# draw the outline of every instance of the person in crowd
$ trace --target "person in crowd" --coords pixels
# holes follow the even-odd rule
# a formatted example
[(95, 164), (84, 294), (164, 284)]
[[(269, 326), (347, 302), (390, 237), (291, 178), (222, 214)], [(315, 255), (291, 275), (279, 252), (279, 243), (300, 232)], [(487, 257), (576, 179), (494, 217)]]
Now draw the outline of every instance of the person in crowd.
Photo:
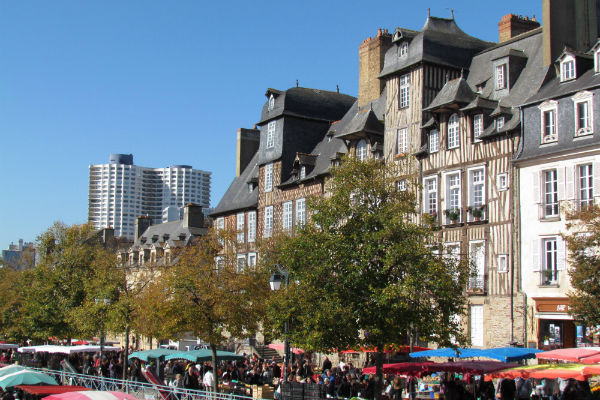
[(518, 400), (530, 399), (531, 394), (533, 387), (532, 389), (532, 384), (530, 379), (523, 379), (522, 377), (518, 377), (516, 381), (516, 395)]
[(404, 387), (402, 378), (399, 376), (395, 376), (391, 384), (391, 386), (390, 390), (388, 394), (390, 400), (399, 400), (403, 399), (402, 394)]
[(205, 371), (202, 382), (205, 390), (208, 391), (212, 391), (215, 381), (212, 368), (211, 366), (206, 366)]
[(500, 395), (500, 400), (515, 400), (516, 389), (515, 380), (508, 378), (504, 378), (498, 383), (497, 391)]
[(184, 375), (184, 386), (186, 389), (197, 390), (200, 388), (198, 379), (198, 375), (195, 367), (191, 362), (188, 366)]

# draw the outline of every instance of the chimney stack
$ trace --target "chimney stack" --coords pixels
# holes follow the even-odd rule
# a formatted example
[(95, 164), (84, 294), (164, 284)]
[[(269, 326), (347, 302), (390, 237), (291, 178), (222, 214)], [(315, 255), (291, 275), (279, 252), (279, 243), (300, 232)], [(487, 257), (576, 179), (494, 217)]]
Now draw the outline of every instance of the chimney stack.
[(516, 36), (529, 31), (537, 28), (541, 25), (536, 21), (535, 17), (531, 18), (517, 15), (513, 14), (508, 14), (503, 16), (501, 20), (498, 24), (499, 30), (499, 42), (503, 42), (508, 40)]
[(384, 87), (384, 82), (377, 78), (383, 67), (385, 54), (392, 44), (392, 35), (388, 33), (387, 29), (379, 29), (376, 37), (372, 38), (370, 37), (363, 41), (359, 47), (359, 88), (358, 103), (359, 107), (363, 106), (379, 97)]
[(184, 206), (183, 224), (183, 228), (202, 228), (204, 225), (204, 215), (201, 206), (193, 203), (189, 203)]
[(134, 230), (135, 235), (135, 239), (138, 239), (151, 225), (151, 219), (147, 216), (139, 216), (136, 218), (135, 225), (135, 232)]
[(237, 146), (236, 169), (236, 177), (238, 177), (246, 167), (258, 149), (260, 141), (260, 130), (256, 129), (250, 129), (240, 128), (237, 132)]

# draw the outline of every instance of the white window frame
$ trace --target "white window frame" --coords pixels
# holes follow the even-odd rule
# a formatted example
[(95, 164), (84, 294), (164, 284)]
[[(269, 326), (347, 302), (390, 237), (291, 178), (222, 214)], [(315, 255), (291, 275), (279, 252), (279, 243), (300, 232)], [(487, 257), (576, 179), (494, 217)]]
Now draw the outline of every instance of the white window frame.
[(299, 175), (300, 179), (304, 179), (306, 176), (306, 166), (304, 165), (303, 164), (300, 168), (300, 173)]
[(247, 265), (246, 255), (244, 254), (237, 254), (236, 263), (236, 273), (243, 273), (245, 268)]
[(407, 42), (403, 42), (399, 47), (399, 52), (400, 52), (399, 56), (402, 57), (406, 56), (408, 53), (408, 44)]
[(497, 272), (500, 273), (507, 273), (508, 271), (508, 254), (499, 254), (497, 257)]
[[(469, 261), (476, 275), (469, 277), (469, 289), (482, 290), (483, 292), (485, 285), (486, 257), (486, 245), (485, 240), (471, 240), (469, 243)], [(481, 250), (482, 254), (477, 253)], [(481, 256), (481, 259), (476, 258)]]
[(435, 129), (430, 131), (429, 138), (429, 151), (430, 153), (434, 153), (438, 151), (439, 149), (439, 130)]
[(225, 262), (225, 257), (223, 256), (216, 256), (215, 259), (215, 269), (217, 273), (221, 271), (223, 269)]
[(282, 225), (284, 232), (291, 232), (293, 225), (293, 206), (292, 201), (288, 201), (283, 203)]
[(409, 107), (410, 103), (410, 74), (405, 74), (399, 77), (399, 83), (399, 108), (405, 108)]
[(461, 243), (459, 242), (447, 242), (445, 243), (444, 244), (444, 252), (443, 257), (448, 261), (453, 261), (451, 262), (459, 263), (461, 259)]
[(596, 73), (600, 72), (600, 47), (598, 47), (595, 51), (594, 55), (595, 67), (595, 71)]
[(508, 178), (508, 173), (504, 172), (497, 175), (496, 182), (497, 187), (498, 191), (503, 191), (508, 190), (509, 185)]
[(541, 144), (552, 143), (558, 141), (558, 118), (557, 114), (558, 102), (554, 100), (543, 102), (539, 107), (541, 113), (540, 118), (541, 123), (540, 128)]
[(580, 164), (576, 166), (576, 170), (577, 174), (576, 178), (577, 180), (577, 195), (576, 195), (578, 207), (581, 209), (590, 206), (594, 204), (594, 172), (593, 163), (586, 163), (584, 164)]
[(256, 211), (249, 211), (248, 214), (248, 223), (247, 221), (248, 229), (248, 243), (255, 242), (256, 234)]
[(505, 89), (508, 87), (508, 64), (506, 63), (502, 63), (504, 64), (497, 65), (495, 69), (495, 84), (496, 90), (500, 90)]
[(266, 143), (265, 148), (269, 149), (274, 147), (275, 137), (276, 125), (276, 121), (270, 121), (267, 125), (267, 132)]
[(542, 273), (544, 274), (546, 270), (553, 270), (552, 277), (546, 282), (543, 275), (542, 276), (541, 284), (549, 284), (553, 285), (558, 283), (558, 259), (559, 255), (558, 244), (558, 237), (544, 237), (541, 241), (542, 248), (541, 249), (542, 258), (541, 267)]
[(244, 243), (245, 239), (244, 229), (245, 227), (245, 215), (242, 211), (242, 213), (237, 213), (236, 217), (237, 239), (237, 243)]
[(271, 192), (273, 189), (273, 162), (265, 164), (265, 170), (264, 174), (265, 178), (264, 185), (264, 191), (267, 192)]
[(365, 161), (367, 158), (367, 141), (364, 139), (362, 139), (357, 142), (355, 153), (356, 151), (356, 158), (360, 161)]
[(438, 175), (431, 175), (423, 178), (423, 212), (427, 214), (433, 214), (437, 215), (439, 206), (438, 185)]
[(460, 147), (460, 119), (457, 113), (453, 113), (453, 114), (449, 116), (447, 124), (447, 144), (448, 149), (452, 149)]
[(408, 149), (408, 129), (406, 128), (401, 128), (397, 130), (396, 143), (396, 155), (404, 155), (407, 153)]
[(470, 305), (470, 334), (471, 346), (480, 347), (484, 347), (484, 312), (483, 305)]
[(269, 238), (272, 236), (273, 232), (273, 206), (268, 206), (264, 208), (264, 223), (263, 238)]
[(482, 135), (484, 128), (484, 121), (483, 114), (479, 113), (481, 114), (475, 114), (473, 117), (473, 139), (474, 143), (478, 143), (481, 142), (480, 136)]
[[(561, 182), (558, 182), (558, 170), (555, 168), (541, 171), (541, 179), (542, 197), (543, 201), (542, 205), (543, 209), (543, 218), (554, 218), (559, 217), (560, 210), (559, 208), (558, 187)], [(548, 174), (553, 173), (553, 177)]]
[(269, 97), (268, 104), (268, 111), (272, 111), (274, 109), (275, 99), (273, 94), (272, 93)]
[[(486, 205), (487, 181), (486, 166), (479, 166), (467, 169), (468, 179), (468, 205), (471, 207), (481, 207)], [(475, 199), (478, 194), (476, 191), (476, 185), (477, 187), (481, 186), (481, 199)], [(470, 216), (469, 218), (474, 220), (474, 217)], [(476, 183), (475, 177), (479, 178)], [(481, 172), (481, 177), (479, 176), (479, 172)], [(483, 215), (486, 215), (485, 211)]]
[(257, 253), (255, 252), (249, 252), (247, 255), (247, 266), (250, 267), (255, 267), (257, 262)]
[(301, 198), (296, 200), (296, 226), (301, 227), (305, 225), (306, 223), (306, 200), (305, 198)]
[[(593, 134), (594, 131), (593, 126), (593, 93), (588, 91), (584, 91), (578, 93), (572, 97), (574, 108), (574, 126), (575, 131), (574, 135), (577, 137)], [(580, 118), (580, 105), (585, 105), (586, 115), (582, 118)], [(581, 125), (581, 120), (585, 121), (585, 126)]]
[[(458, 222), (462, 222), (462, 211), (461, 207), (462, 203), (462, 187), (461, 170), (456, 170), (454, 171), (450, 171), (444, 174), (445, 194), (445, 210), (458, 210), (459, 214)], [(452, 220), (447, 216), (445, 216), (446, 220), (446, 224), (451, 224)], [(453, 181), (453, 177), (454, 178), (458, 179)]]
[(406, 179), (403, 179), (396, 181), (396, 187), (398, 191), (406, 191), (407, 189), (407, 181)]
[(497, 117), (496, 122), (496, 129), (500, 129), (504, 126), (505, 122), (505, 117), (503, 116), (499, 116), (501, 117)]
[(576, 64), (574, 56), (566, 55), (560, 64), (560, 68), (561, 82), (566, 82), (564, 81), (572, 80), (576, 78)]

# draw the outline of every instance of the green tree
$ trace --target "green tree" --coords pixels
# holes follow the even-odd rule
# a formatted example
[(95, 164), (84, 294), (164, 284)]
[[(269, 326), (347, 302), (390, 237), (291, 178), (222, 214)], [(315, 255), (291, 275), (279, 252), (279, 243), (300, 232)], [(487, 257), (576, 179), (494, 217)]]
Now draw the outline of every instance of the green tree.
[[(166, 268), (161, 276), (162, 284), (157, 283), (157, 294), (163, 294), (158, 299), (163, 305), (163, 326), (173, 338), (188, 331), (210, 345), (212, 351), (213, 369), (216, 365), (216, 348), (227, 342), (229, 337), (242, 338), (251, 336), (257, 331), (264, 312), (264, 300), (268, 293), (268, 277), (255, 266), (239, 265), (237, 257), (237, 242), (234, 234), (222, 231), (218, 232), (212, 231), (207, 235), (200, 238), (192, 245), (183, 249), (179, 254), (173, 266)], [(217, 391), (218, 375), (215, 369), (215, 381), (213, 389)]]
[(268, 306), (272, 332), (282, 332), (285, 320), (291, 321), (289, 337), (293, 345), (324, 352), (360, 346), (377, 347), (377, 370), (381, 383), (384, 345), (403, 342), (407, 336), (447, 345), (455, 338), (463, 339), (456, 316), (463, 314), (466, 301), (464, 290), (469, 274), (469, 266), (440, 255), (439, 234), (430, 225), (418, 223), (415, 193), (419, 188), (409, 184), (406, 190), (396, 190), (396, 179), (402, 172), (396, 166), (373, 160), (362, 162), (348, 157), (333, 172), (327, 185), (329, 195), (310, 200), (311, 222), (291, 236), (281, 236), (263, 250), (263, 261), (267, 266), (277, 263), (288, 269), (292, 283), (287, 290), (275, 295)]
[(25, 329), (24, 318), (22, 313), (23, 295), (29, 286), (28, 282), (31, 277), (31, 271), (17, 271), (8, 266), (4, 266), (0, 268), (0, 335), (3, 339), (18, 343), (22, 342), (28, 338), (28, 334)]
[(568, 218), (571, 222), (567, 226), (568, 231), (563, 235), (569, 251), (571, 267), (569, 273), (572, 289), (569, 294), (570, 312), (575, 319), (588, 326), (596, 326), (600, 324), (600, 207), (593, 205), (569, 213)]

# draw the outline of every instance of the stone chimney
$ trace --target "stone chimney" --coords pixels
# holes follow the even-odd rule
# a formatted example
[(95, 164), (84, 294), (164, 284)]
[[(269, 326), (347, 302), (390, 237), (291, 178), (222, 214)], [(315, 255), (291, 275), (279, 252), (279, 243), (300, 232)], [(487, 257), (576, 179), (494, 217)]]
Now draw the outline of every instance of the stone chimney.
[(139, 216), (136, 218), (135, 225), (135, 239), (138, 239), (151, 225), (151, 221), (153, 220), (147, 216)]
[(253, 129), (240, 128), (237, 132), (237, 146), (236, 169), (236, 177), (238, 177), (246, 167), (258, 149), (260, 141), (260, 130), (255, 128)]
[(376, 37), (372, 38), (370, 37), (363, 41), (359, 47), (359, 88), (358, 103), (359, 107), (363, 106), (379, 97), (385, 85), (383, 81), (377, 78), (381, 71), (384, 65), (384, 59), (386, 51), (392, 46), (392, 35), (388, 33), (387, 29), (379, 29)]
[(102, 244), (105, 245), (110, 245), (111, 243), (114, 239), (114, 228), (107, 227), (109, 228), (104, 228), (101, 233), (102, 237)]
[(544, 66), (552, 64), (567, 46), (574, 50), (586, 52), (592, 47), (598, 36), (598, 10), (600, 6), (600, 0), (542, 0), (543, 10), (543, 56)]
[(541, 24), (536, 20), (535, 15), (533, 18), (525, 17), (513, 14), (504, 15), (498, 24), (499, 30), (499, 42), (504, 42), (516, 36), (534, 29), (538, 28)]
[(193, 203), (189, 203), (184, 206), (183, 223), (183, 228), (202, 228), (204, 225), (204, 215), (201, 206)]

